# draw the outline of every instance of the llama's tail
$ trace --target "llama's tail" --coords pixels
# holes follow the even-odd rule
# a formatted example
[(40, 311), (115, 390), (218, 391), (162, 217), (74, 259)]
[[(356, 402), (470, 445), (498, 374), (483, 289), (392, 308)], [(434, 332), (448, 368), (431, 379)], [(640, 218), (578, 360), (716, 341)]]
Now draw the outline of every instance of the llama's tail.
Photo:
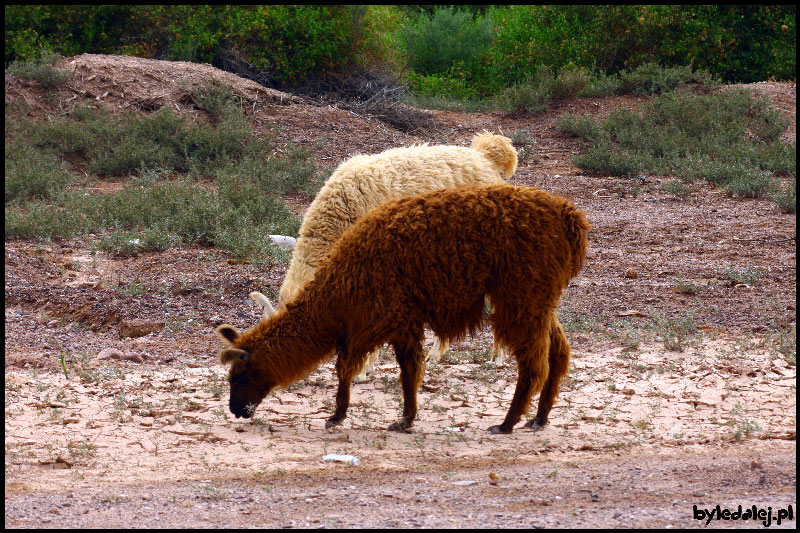
[(471, 148), (480, 152), (491, 161), (498, 170), (503, 172), (505, 179), (510, 179), (516, 171), (518, 161), (517, 157), (517, 153), (510, 139), (504, 136), (492, 134), (486, 130), (472, 137)]
[(570, 277), (575, 277), (581, 269), (585, 260), (587, 249), (587, 232), (592, 228), (584, 212), (579, 210), (573, 203), (567, 202), (564, 206), (562, 213), (565, 222), (566, 236), (572, 252), (571, 263), (572, 269)]

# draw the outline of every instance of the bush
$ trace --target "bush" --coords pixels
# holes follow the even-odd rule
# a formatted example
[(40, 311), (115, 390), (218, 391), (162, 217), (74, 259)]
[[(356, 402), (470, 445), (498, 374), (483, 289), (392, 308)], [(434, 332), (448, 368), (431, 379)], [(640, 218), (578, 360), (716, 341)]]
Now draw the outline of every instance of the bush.
[(477, 97), (476, 90), (472, 87), (464, 80), (436, 74), (424, 75), (413, 73), (408, 77), (409, 88), (419, 95), (445, 98), (462, 101), (473, 99)]
[(711, 85), (719, 83), (711, 74), (704, 70), (693, 71), (690, 66), (670, 67), (662, 67), (655, 63), (645, 63), (630, 71), (621, 72), (619, 76), (620, 82), (616, 94), (658, 94), (674, 90), (679, 86), (694, 82), (706, 85)]
[(50, 151), (35, 148), (23, 141), (5, 141), (5, 204), (18, 203), (32, 200), (49, 199), (54, 198), (68, 185), (75, 180), (61, 163), (59, 159)]
[(50, 89), (57, 87), (66, 83), (72, 79), (72, 73), (56, 69), (53, 64), (62, 57), (47, 50), (43, 50), (39, 56), (28, 60), (17, 60), (11, 63), (6, 70), (7, 73), (27, 80), (36, 81), (44, 87)]
[(523, 110), (532, 113), (538, 112), (547, 108), (550, 102), (570, 98), (577, 95), (590, 85), (592, 79), (587, 70), (569, 64), (555, 76), (552, 69), (544, 65), (540, 65), (535, 71), (533, 75), (526, 76), (524, 81), (500, 92), (494, 99), (497, 106), (510, 113)]
[(225, 46), (235, 48), (245, 55), (254, 67), (269, 71), (277, 85), (286, 87), (299, 82), (311, 74), (345, 69), (353, 65), (360, 43), (355, 39), (360, 32), (355, 31), (354, 24), (358, 19), (355, 15), (353, 6), (286, 5), (240, 6), (235, 18), (226, 21)]
[(178, 60), (217, 63), (222, 60), (223, 52), (233, 50), (242, 55), (254, 70), (269, 73), (262, 81), (281, 86), (291, 85), (311, 74), (346, 68), (354, 64), (358, 53), (368, 49), (358, 40), (362, 34), (358, 26), (363, 18), (363, 8), (356, 6), (283, 5), (45, 5), (41, 6), (5, 6), (6, 65), (17, 59), (27, 60), (38, 57), (42, 48), (47, 47), (65, 55), (85, 53), (119, 53)]
[(470, 12), (457, 10), (454, 6), (436, 10), (431, 18), (422, 13), (414, 23), (406, 27), (404, 37), (410, 65), (416, 72), (425, 75), (447, 73), (457, 61), (469, 64), (481, 58), (490, 46), (492, 39), (492, 17), (478, 17), (474, 19)]
[(567, 115), (558, 122), (558, 127), (563, 131), (580, 137), (591, 144), (586, 154), (573, 158), (573, 162), (583, 169), (629, 177), (645, 171), (661, 175), (673, 175), (687, 182), (703, 179), (721, 186), (730, 194), (743, 197), (772, 198), (781, 203), (784, 209), (793, 209), (792, 189), (778, 185), (775, 175), (787, 176), (793, 184), (796, 174), (796, 147), (783, 145), (779, 139), (789, 122), (769, 106), (768, 100), (743, 90), (728, 90), (719, 94), (702, 96), (690, 94), (667, 93), (647, 103), (641, 112), (625, 109), (617, 110), (600, 122), (592, 118)]
[(792, 79), (796, 78), (796, 23), (794, 6), (640, 5), (591, 6), (587, 5), (516, 5), (505, 8), (493, 8), (490, 12), (497, 24), (496, 34), (488, 54), (494, 69), (491, 73), (506, 86), (513, 85), (540, 64), (546, 64), (558, 69), (570, 63), (604, 73), (614, 73), (633, 70), (648, 63), (655, 63), (669, 67), (691, 66), (695, 69), (703, 69), (728, 81), (745, 81), (765, 80), (769, 78)]
[[(239, 109), (219, 86), (206, 96), (196, 95), (203, 105), (221, 118), (214, 125), (202, 120), (192, 125), (166, 108), (149, 115), (113, 114), (101, 109), (77, 109), (62, 118), (36, 121), (7, 119), (5, 236), (59, 239), (91, 233), (101, 234), (100, 248), (117, 255), (129, 255), (181, 245), (215, 246), (229, 251), (238, 258), (270, 262), (285, 261), (289, 255), (275, 250), (268, 234), (298, 235), (300, 221), (288, 208), (280, 195), (293, 192), (313, 197), (323, 182), (308, 148), (287, 147), (282, 155), (275, 154), (269, 141), (257, 138)], [(58, 161), (65, 156), (81, 168), (86, 167), (105, 176), (139, 175), (120, 191), (112, 193), (94, 193), (65, 187), (76, 180)], [(193, 183), (185, 178), (204, 178), (203, 184)], [(210, 187), (207, 178), (214, 178), (217, 187)]]

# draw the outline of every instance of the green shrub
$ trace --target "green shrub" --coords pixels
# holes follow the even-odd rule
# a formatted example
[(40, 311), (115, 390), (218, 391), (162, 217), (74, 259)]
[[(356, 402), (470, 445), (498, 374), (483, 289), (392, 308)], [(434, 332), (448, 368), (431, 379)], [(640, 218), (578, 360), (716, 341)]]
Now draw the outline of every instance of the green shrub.
[(497, 106), (507, 112), (526, 111), (532, 113), (538, 112), (547, 108), (551, 102), (573, 97), (577, 95), (590, 85), (592, 79), (587, 70), (569, 64), (556, 75), (551, 68), (541, 64), (532, 75), (527, 75), (525, 79), (521, 82), (501, 91), (494, 99)]
[(494, 99), (498, 107), (510, 113), (521, 111), (526, 111), (530, 113), (536, 113), (547, 108), (552, 98), (552, 88), (554, 77), (550, 68), (541, 64), (533, 75), (527, 75), (523, 81), (500, 92)]
[(687, 65), (707, 71), (728, 81), (744, 81), (765, 80), (769, 78), (792, 79), (796, 78), (796, 23), (794, 6), (650, 5), (563, 5), (516, 5), (493, 8), (490, 13), (498, 25), (488, 56), (493, 67), (492, 73), (504, 86), (510, 86), (532, 73), (537, 64), (548, 64), (558, 70), (570, 63), (597, 71), (611, 74), (633, 70), (650, 62), (670, 67), (682, 67)]
[(719, 94), (705, 95), (667, 93), (647, 103), (640, 112), (622, 108), (613, 112), (604, 120), (596, 121), (590, 117), (567, 115), (559, 120), (558, 127), (563, 131), (580, 137), (590, 144), (585, 154), (573, 158), (573, 162), (583, 169), (629, 177), (644, 171), (661, 175), (672, 175), (688, 182), (701, 179), (720, 185), (730, 194), (744, 197), (773, 198), (791, 210), (791, 188), (777, 185), (776, 174), (789, 177), (790, 184), (796, 180), (796, 147), (782, 144), (779, 139), (789, 122), (771, 108), (767, 99), (742, 90), (727, 90)]
[(195, 88), (192, 95), (197, 107), (209, 113), (214, 122), (219, 122), (225, 119), (239, 115), (240, 105), (231, 88), (227, 85), (221, 82), (215, 80), (211, 80), (203, 85)]
[(450, 7), (436, 10), (432, 17), (422, 14), (411, 24), (406, 27), (404, 37), (409, 59), (409, 65), (417, 72), (424, 75), (447, 73), (455, 63), (460, 61), (468, 64), (479, 60), (490, 46), (492, 39), (492, 17), (478, 17), (474, 19), (470, 12)]
[(315, 73), (347, 68), (354, 64), (357, 54), (369, 48), (360, 41), (362, 33), (358, 25), (363, 18), (363, 8), (356, 6), (302, 5), (82, 5), (68, 6), (45, 5), (41, 6), (6, 6), (6, 65), (17, 59), (27, 60), (36, 57), (45, 46), (65, 55), (85, 53), (120, 53), (178, 60), (212, 63), (219, 61), (223, 52), (233, 50), (242, 55), (255, 71), (266, 72), (267, 81), (280, 85), (296, 83)]
[(776, 183), (774, 189), (773, 196), (776, 202), (781, 209), (788, 213), (796, 213), (796, 180), (792, 179), (785, 183)]
[(669, 316), (661, 312), (650, 308), (649, 313), (652, 318), (652, 327), (661, 338), (666, 350), (682, 352), (686, 345), (696, 340), (694, 338), (698, 331), (693, 311), (679, 315), (673, 316)]
[(406, 66), (406, 54), (405, 43), (402, 35), (403, 29), (409, 22), (409, 17), (399, 5), (369, 5), (355, 7), (364, 8), (353, 29), (361, 35), (355, 40), (360, 42), (356, 63), (370, 69), (387, 70), (399, 72)]
[(353, 64), (360, 44), (356, 39), (359, 32), (355, 32), (354, 23), (358, 19), (354, 15), (355, 6), (287, 5), (266, 5), (262, 6), (241, 6), (232, 18), (226, 21), (226, 43), (242, 53), (254, 67), (267, 70), (278, 84), (284, 86), (299, 82), (312, 73), (327, 72), (345, 68)]
[(60, 161), (51, 151), (30, 146), (27, 142), (20, 140), (11, 141), (7, 139), (5, 145), (5, 204), (18, 203), (33, 200), (54, 198), (68, 185), (75, 181), (73, 177), (64, 167)]
[(72, 73), (68, 71), (60, 71), (52, 65), (62, 57), (60, 55), (54, 54), (47, 50), (43, 50), (40, 55), (27, 60), (17, 60), (11, 63), (6, 70), (6, 73), (28, 80), (35, 81), (44, 87), (50, 89), (60, 86), (72, 79)]
[(663, 67), (655, 63), (646, 63), (628, 71), (620, 72), (620, 84), (617, 94), (658, 94), (671, 91), (680, 86), (694, 82), (706, 85), (712, 85), (718, 83), (711, 74), (704, 70), (693, 71), (690, 66), (668, 67)]
[[(100, 243), (101, 249), (123, 256), (134, 255), (143, 251), (161, 250), (180, 244), (214, 246), (230, 251), (245, 259), (248, 253), (261, 254), (270, 247), (269, 234), (297, 235), (300, 220), (291, 213), (280, 198), (269, 195), (243, 177), (221, 184), (218, 190), (188, 183), (157, 183), (146, 186), (132, 185), (119, 192), (89, 195), (76, 190), (64, 195), (58, 205), (36, 202), (13, 208), (7, 206), (5, 216), (5, 235), (26, 238), (69, 238), (88, 233), (103, 233)], [(277, 260), (281, 255), (270, 251), (266, 256), (249, 257), (258, 260)]]
[[(279, 156), (268, 140), (256, 137), (237, 105), (228, 109), (227, 98), (214, 97), (209, 109), (219, 109), (216, 125), (201, 120), (192, 125), (166, 108), (149, 115), (113, 114), (101, 109), (78, 109), (64, 117), (38, 122), (7, 119), (5, 235), (26, 238), (70, 238), (91, 233), (101, 235), (98, 247), (110, 253), (124, 256), (182, 245), (214, 246), (230, 251), (235, 257), (268, 262), (285, 261), (289, 256), (273, 247), (269, 234), (297, 235), (300, 221), (288, 208), (280, 195), (294, 193), (314, 196), (324, 180), (308, 148), (287, 147)], [(67, 156), (77, 164), (109, 176), (139, 175), (120, 191), (109, 193), (92, 193), (78, 189), (64, 189), (76, 178), (60, 166), (59, 156)], [(208, 178), (214, 178), (217, 187), (208, 186)], [(201, 185), (190, 180), (204, 178)]]
[(466, 80), (453, 78), (445, 75), (433, 74), (425, 75), (413, 73), (408, 77), (409, 88), (416, 94), (425, 96), (445, 98), (453, 100), (465, 101), (477, 98), (476, 88), (469, 86)]

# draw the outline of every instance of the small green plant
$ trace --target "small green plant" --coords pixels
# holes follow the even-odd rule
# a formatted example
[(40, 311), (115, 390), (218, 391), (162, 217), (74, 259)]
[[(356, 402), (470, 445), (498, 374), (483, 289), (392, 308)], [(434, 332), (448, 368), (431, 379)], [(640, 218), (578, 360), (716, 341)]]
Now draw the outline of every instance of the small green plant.
[(639, 66), (632, 70), (620, 73), (620, 85), (617, 93), (624, 94), (658, 94), (671, 91), (682, 85), (697, 83), (707, 86), (719, 85), (719, 81), (707, 71), (702, 69), (694, 71), (690, 66), (664, 67), (651, 62)]
[(672, 351), (677, 351), (681, 352), (693, 336), (697, 334), (697, 328), (694, 317), (692, 310), (680, 315), (669, 316), (654, 309), (651, 309), (648, 314), (652, 317), (652, 327), (662, 339), (665, 349)]
[(509, 113), (524, 111), (530, 113), (536, 113), (546, 110), (554, 96), (555, 78), (550, 68), (544, 65), (540, 65), (534, 74), (528, 76), (520, 82), (501, 91), (494, 99), (497, 106), (501, 109)]
[(747, 437), (753, 433), (763, 431), (759, 424), (751, 420), (745, 419), (745, 407), (741, 405), (738, 401), (731, 410), (729, 419), (726, 424), (732, 427), (733, 431), (731, 435), (734, 440), (741, 440)]
[(66, 379), (70, 379), (69, 378), (67, 371), (65, 358), (66, 356), (66, 351), (62, 349), (59, 356), (60, 364), (64, 373)]
[(743, 269), (732, 267), (722, 270), (721, 273), (722, 277), (736, 284), (754, 285), (757, 284), (759, 279), (764, 273), (763, 269), (751, 266)]
[(692, 191), (693, 190), (688, 187), (682, 182), (678, 180), (674, 180), (662, 185), (662, 189), (667, 192), (681, 199), (685, 199), (691, 195)]
[(87, 440), (83, 440), (79, 441), (71, 441), (67, 443), (67, 448), (71, 456), (81, 458), (85, 458), (93, 456), (96, 453), (97, 449), (95, 445)]
[(787, 363), (794, 365), (796, 364), (796, 325), (786, 326), (778, 325), (774, 327), (770, 333), (775, 349), (783, 356)]
[(698, 284), (691, 281), (687, 280), (680, 274), (674, 281), (674, 285), (678, 292), (689, 295), (693, 295), (697, 294), (702, 291), (703, 288)]
[(240, 104), (229, 86), (217, 80), (211, 80), (193, 90), (192, 97), (198, 108), (203, 110), (209, 113), (214, 121), (217, 123), (231, 116), (235, 116), (240, 108)]

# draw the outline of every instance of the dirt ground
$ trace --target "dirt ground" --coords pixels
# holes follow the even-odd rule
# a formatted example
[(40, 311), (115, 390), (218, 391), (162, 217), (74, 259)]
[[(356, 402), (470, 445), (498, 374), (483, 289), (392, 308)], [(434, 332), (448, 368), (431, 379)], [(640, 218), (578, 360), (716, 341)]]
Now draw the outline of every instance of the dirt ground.
[[(558, 116), (571, 111), (601, 115), (644, 102), (641, 97), (576, 98), (533, 116), (431, 111), (437, 130), (410, 136), (370, 117), (270, 91), (207, 66), (106, 56), (82, 56), (64, 60), (77, 76), (54, 97), (18, 79), (6, 77), (6, 104), (24, 102), (34, 115), (97, 101), (117, 109), (171, 106), (195, 114), (186, 93), (209, 76), (225, 79), (244, 100), (257, 131), (274, 130), (278, 141), (310, 146), (319, 164), (333, 167), (352, 155), (422, 142), (467, 145), (473, 134), (484, 129), (528, 136), (513, 183), (538, 186), (567, 196), (586, 211), (593, 225), (586, 265), (563, 297), (559, 313), (573, 348), (572, 367), (545, 429), (535, 432), (519, 427), (512, 435), (491, 435), (485, 430), (505, 417), (517, 378), (514, 366), (488, 363), (492, 334), (488, 328), (456, 345), (440, 364), (429, 366), (419, 398), (421, 409), (412, 433), (398, 434), (385, 429), (400, 413), (399, 372), (388, 347), (368, 381), (354, 385), (349, 417), (334, 431), (323, 426), (332, 409), (336, 383), (332, 361), (288, 389), (270, 394), (250, 420), (236, 420), (227, 410), (228, 389), (213, 328), (224, 321), (245, 330), (260, 317), (248, 293), (256, 288), (274, 296), (286, 270), (233, 262), (221, 251), (190, 247), (120, 259), (92, 252), (90, 239), (50, 243), (5, 240), (5, 527), (19, 528), (202, 527), (763, 527), (762, 521), (698, 520), (696, 509), (772, 508), (772, 527), (795, 528), (795, 519), (775, 524), (778, 509), (796, 508), (796, 365), (778, 350), (796, 320), (796, 218), (769, 201), (731, 198), (712, 186), (697, 183), (685, 199), (660, 189), (670, 179), (645, 175), (633, 180), (583, 174), (570, 160), (582, 147), (554, 127)], [(795, 118), (795, 83), (759, 83), (751, 86), (769, 95), (778, 109)], [(321, 461), (331, 453), (356, 455), (359, 466)], [(665, 335), (678, 335), (682, 351), (665, 349)], [(289, 197), (289, 204), (301, 214), (310, 201)], [(745, 282), (731, 280), (733, 270), (754, 274)], [(795, 119), (785, 140), (795, 142)]]

